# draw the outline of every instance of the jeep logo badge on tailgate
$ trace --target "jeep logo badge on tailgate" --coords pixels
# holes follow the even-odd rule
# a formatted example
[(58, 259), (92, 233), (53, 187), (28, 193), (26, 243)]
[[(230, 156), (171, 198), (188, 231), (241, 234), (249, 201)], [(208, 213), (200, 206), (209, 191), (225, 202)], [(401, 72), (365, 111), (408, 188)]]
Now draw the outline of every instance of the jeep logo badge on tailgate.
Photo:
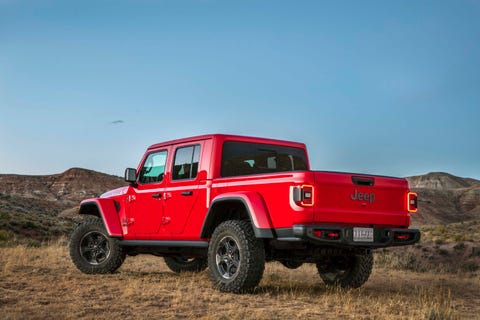
[(363, 201), (367, 201), (371, 204), (374, 202), (376, 197), (374, 193), (365, 193), (359, 192), (356, 188), (353, 195), (352, 193), (350, 196), (351, 200), (355, 201), (356, 200)]

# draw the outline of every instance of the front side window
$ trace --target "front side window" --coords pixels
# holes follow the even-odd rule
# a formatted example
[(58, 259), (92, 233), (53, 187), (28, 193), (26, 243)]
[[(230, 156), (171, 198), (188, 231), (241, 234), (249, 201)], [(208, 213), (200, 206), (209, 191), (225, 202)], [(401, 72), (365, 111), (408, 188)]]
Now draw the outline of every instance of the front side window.
[(175, 158), (173, 167), (172, 180), (194, 179), (197, 175), (200, 153), (200, 145), (193, 145), (195, 146), (182, 147), (177, 149), (175, 154)]
[(164, 177), (166, 161), (167, 157), (167, 151), (158, 151), (160, 152), (155, 152), (148, 155), (144, 163), (139, 175), (139, 183), (144, 184), (153, 183), (157, 183), (162, 181)]
[(221, 175), (223, 177), (257, 174), (294, 171), (307, 169), (307, 164), (305, 151), (301, 148), (242, 142), (228, 141), (223, 144)]

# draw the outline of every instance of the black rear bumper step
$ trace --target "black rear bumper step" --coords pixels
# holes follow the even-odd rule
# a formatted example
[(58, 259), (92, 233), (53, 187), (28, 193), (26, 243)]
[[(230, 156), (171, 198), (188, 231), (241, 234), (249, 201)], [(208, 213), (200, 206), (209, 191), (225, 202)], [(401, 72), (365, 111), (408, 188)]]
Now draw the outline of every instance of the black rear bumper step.
[(277, 229), (276, 232), (278, 237), (277, 240), (284, 241), (306, 241), (320, 245), (329, 245), (347, 247), (359, 247), (378, 248), (396, 246), (412, 245), (420, 240), (421, 234), (418, 229), (384, 228), (373, 228), (373, 241), (354, 241), (353, 232), (355, 227), (351, 226), (335, 226), (313, 225), (294, 225), (293, 228), (281, 229)]

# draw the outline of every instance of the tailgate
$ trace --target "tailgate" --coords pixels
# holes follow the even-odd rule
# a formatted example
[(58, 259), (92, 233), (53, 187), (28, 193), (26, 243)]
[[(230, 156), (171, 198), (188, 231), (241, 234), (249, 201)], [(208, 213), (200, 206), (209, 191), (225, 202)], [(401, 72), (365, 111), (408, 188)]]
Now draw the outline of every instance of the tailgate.
[(315, 192), (316, 190), (314, 213), (315, 223), (336, 223), (350, 225), (409, 227), (410, 217), (406, 207), (407, 203), (408, 183), (406, 179), (346, 173), (326, 172), (315, 172)]

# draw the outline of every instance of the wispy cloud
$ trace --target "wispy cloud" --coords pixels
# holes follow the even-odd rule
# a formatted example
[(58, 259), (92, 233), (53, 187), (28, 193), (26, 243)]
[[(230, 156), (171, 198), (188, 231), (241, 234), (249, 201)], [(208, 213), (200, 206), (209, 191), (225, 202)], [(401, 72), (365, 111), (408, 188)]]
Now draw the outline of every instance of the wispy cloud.
[(109, 122), (109, 124), (115, 125), (124, 123), (126, 121), (122, 120), (117, 120)]

